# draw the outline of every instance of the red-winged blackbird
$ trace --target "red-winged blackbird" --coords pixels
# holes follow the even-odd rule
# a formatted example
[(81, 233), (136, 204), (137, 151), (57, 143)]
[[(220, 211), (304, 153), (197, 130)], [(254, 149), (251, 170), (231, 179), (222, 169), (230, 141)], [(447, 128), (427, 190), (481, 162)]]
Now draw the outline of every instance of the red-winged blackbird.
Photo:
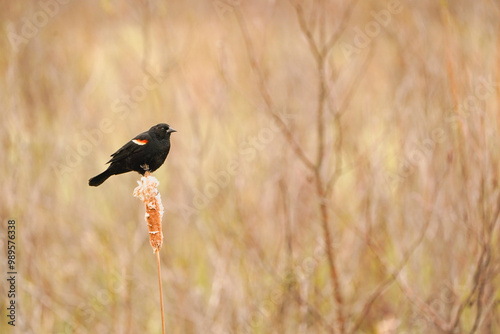
[(170, 150), (170, 137), (171, 133), (176, 131), (167, 124), (161, 123), (152, 127), (147, 131), (140, 134), (127, 143), (117, 151), (111, 155), (112, 158), (106, 163), (111, 163), (107, 170), (89, 180), (89, 186), (98, 186), (111, 176), (124, 173), (131, 171), (135, 171), (143, 175), (146, 171), (153, 172), (159, 168), (164, 162)]

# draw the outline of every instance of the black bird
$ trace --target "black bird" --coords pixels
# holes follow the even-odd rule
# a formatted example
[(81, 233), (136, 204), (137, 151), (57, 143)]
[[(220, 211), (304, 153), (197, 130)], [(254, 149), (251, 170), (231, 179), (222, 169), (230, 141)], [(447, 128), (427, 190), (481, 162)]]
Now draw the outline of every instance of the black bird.
[(150, 128), (149, 130), (138, 135), (127, 143), (117, 151), (111, 155), (111, 159), (106, 163), (111, 163), (109, 167), (102, 173), (90, 179), (89, 186), (99, 186), (111, 176), (128, 172), (135, 171), (144, 176), (146, 171), (153, 172), (159, 168), (164, 162), (170, 150), (170, 134), (177, 131), (164, 123), (160, 123)]

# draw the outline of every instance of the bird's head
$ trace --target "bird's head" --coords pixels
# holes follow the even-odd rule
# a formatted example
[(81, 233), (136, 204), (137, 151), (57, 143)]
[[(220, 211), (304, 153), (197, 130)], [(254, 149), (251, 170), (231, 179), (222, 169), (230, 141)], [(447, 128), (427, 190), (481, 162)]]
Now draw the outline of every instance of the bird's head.
[(155, 133), (158, 138), (166, 138), (170, 137), (171, 133), (176, 132), (178, 131), (174, 129), (167, 124), (165, 123), (161, 123), (154, 126), (149, 130), (154, 133)]

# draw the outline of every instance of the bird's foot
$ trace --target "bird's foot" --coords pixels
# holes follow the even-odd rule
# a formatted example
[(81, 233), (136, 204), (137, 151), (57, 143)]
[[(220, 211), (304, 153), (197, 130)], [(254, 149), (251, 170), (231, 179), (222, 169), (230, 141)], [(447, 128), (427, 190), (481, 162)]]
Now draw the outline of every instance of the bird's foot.
[(144, 171), (149, 171), (150, 169), (148, 164), (147, 164), (140, 165), (141, 169), (142, 167)]

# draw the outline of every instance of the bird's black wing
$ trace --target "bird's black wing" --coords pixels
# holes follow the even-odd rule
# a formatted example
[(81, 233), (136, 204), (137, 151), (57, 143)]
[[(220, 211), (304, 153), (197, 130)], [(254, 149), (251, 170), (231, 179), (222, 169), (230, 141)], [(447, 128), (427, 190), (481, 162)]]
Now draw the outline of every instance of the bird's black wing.
[(106, 163), (112, 163), (120, 161), (125, 159), (131, 156), (138, 154), (143, 151), (143, 146), (145, 145), (152, 139), (148, 132), (144, 132), (135, 137), (127, 143), (114, 153), (110, 156), (113, 157)]

